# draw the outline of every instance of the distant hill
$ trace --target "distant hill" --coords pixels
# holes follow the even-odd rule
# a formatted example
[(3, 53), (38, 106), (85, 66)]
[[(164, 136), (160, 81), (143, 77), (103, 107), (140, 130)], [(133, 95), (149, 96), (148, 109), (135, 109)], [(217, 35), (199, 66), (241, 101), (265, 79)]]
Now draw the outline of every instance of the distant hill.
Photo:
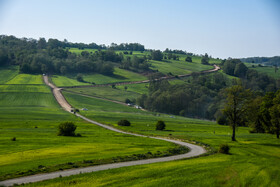
[(276, 56), (272, 57), (255, 57), (243, 58), (239, 59), (243, 62), (252, 63), (261, 64), (269, 66), (280, 66), (280, 56)]

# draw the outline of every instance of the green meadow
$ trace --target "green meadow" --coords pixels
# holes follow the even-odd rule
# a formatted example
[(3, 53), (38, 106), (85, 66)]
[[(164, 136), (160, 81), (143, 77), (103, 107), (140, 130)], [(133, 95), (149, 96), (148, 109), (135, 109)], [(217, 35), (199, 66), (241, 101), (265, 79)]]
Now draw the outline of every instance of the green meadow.
[(266, 67), (268, 66), (264, 67), (259, 67), (257, 66), (253, 68), (249, 68), (255, 70), (261, 73), (267, 74), (267, 75), (272, 77), (276, 79), (279, 79), (280, 77), (280, 72), (278, 68), (275, 72), (275, 67)]
[(89, 83), (79, 82), (76, 79), (76, 75), (71, 74), (64, 76), (57, 75), (53, 75), (52, 78), (53, 83), (59, 87), (70, 86), (72, 86), (91, 85), (91, 83), (98, 84), (104, 84), (121, 82), (125, 82), (138, 81), (146, 80), (149, 79), (145, 76), (129, 71), (115, 67), (114, 70), (114, 75), (110, 76), (106, 76), (101, 74), (93, 73), (95, 74), (82, 74), (83, 76), (84, 81), (88, 82)]
[[(72, 92), (117, 100), (123, 102), (126, 98), (135, 99), (141, 94), (148, 93), (148, 84), (129, 84), (115, 87), (77, 88), (66, 89), (63, 93), (70, 104), (79, 109), (87, 107), (88, 111), (79, 110), (82, 115), (102, 123), (107, 124), (126, 131), (153, 136), (162, 136), (199, 144), (207, 145), (213, 154), (196, 158), (138, 166), (127, 167), (61, 178), (25, 185), (26, 186), (156, 186), (280, 186), (280, 142), (276, 139), (275, 135), (250, 133), (248, 127), (238, 127), (237, 132), (237, 142), (231, 142), (231, 129), (227, 126), (218, 125), (212, 121), (197, 119), (145, 111), (99, 99), (81, 96)], [(88, 159), (95, 164), (114, 162), (115, 157), (126, 157), (137, 154), (164, 152), (175, 145), (162, 141), (124, 135), (106, 130), (82, 120), (62, 110), (55, 100), (49, 88), (44, 85), (41, 75), (18, 74), (18, 70), (14, 67), (17, 72), (1, 69), (0, 71), (7, 74), (1, 78), (0, 93), (0, 180), (41, 172), (48, 172), (84, 166), (88, 166)], [(83, 137), (65, 137), (57, 136), (57, 126), (64, 121), (74, 121), (77, 126), (77, 132)], [(82, 85), (74, 77), (58, 76), (54, 75), (51, 80), (56, 84), (63, 86)], [(85, 75), (83, 79), (100, 84), (118, 82), (124, 79), (111, 77), (106, 78), (99, 75)], [(119, 69), (119, 76), (126, 77), (125, 81), (134, 80), (145, 80), (143, 76), (135, 77), (127, 71)], [(216, 153), (221, 144), (228, 144), (230, 148), (230, 155)], [(164, 120), (167, 126), (165, 131), (155, 131), (155, 125), (158, 120)], [(132, 125), (128, 127), (121, 127), (116, 124), (120, 119), (128, 119)], [(186, 83), (189, 78), (171, 80), (169, 84), (179, 84)], [(179, 74), (179, 66), (173, 70)], [(195, 66), (192, 71), (201, 67)], [(12, 137), (16, 137), (16, 141), (12, 141)]]
[(42, 75), (37, 75), (23, 74), (19, 74), (12, 79), (5, 83), (8, 84), (44, 84), (42, 79)]
[(18, 74), (18, 67), (16, 66), (10, 66), (8, 67), (1, 67), (0, 70), (0, 84), (3, 84), (12, 79)]
[[(0, 85), (0, 169), (0, 180), (42, 172), (46, 172), (84, 166), (92, 164), (107, 163), (114, 162), (114, 157), (123, 157), (130, 156), (134, 154), (144, 154), (148, 152), (156, 153), (158, 151), (163, 152), (176, 146), (172, 144), (162, 141), (125, 135), (113, 132), (83, 121), (73, 115), (62, 110), (52, 95), (50, 88), (43, 84), (41, 75), (34, 75), (18, 74), (12, 79), (6, 82), (11, 84)], [(57, 136), (58, 129), (57, 128), (60, 122), (71, 121), (76, 122), (77, 128), (76, 132), (81, 134), (81, 137), (69, 137)], [(85, 162), (85, 160), (90, 160), (90, 162)], [(15, 137), (15, 141), (11, 140)], [(124, 109), (123, 112), (128, 112)]]
[(171, 60), (167, 62), (165, 61), (153, 61), (152, 59), (151, 63), (152, 65), (151, 69), (160, 71), (161, 72), (165, 74), (171, 73), (174, 75), (180, 75), (189, 74), (193, 72), (197, 72), (205, 70), (213, 69), (213, 66), (205, 65), (200, 64), (202, 63), (191, 62), (179, 61)]
[(126, 99), (128, 99), (132, 100), (137, 98), (140, 97), (140, 94), (131, 91), (127, 91), (119, 89), (118, 88), (114, 89), (110, 87), (93, 87), (91, 88), (78, 88), (66, 89), (66, 91), (68, 90), (72, 92), (74, 92), (78, 94), (85, 94), (91, 96), (99, 97), (107, 99), (116, 100), (116, 101), (125, 102)]
[[(212, 147), (212, 150), (218, 150), (220, 144), (228, 144), (230, 147), (230, 155), (218, 153), (207, 156), (183, 160), (145, 165), (128, 167), (73, 176), (46, 181), (28, 185), (26, 186), (71, 186), (74, 184), (76, 186), (280, 186), (280, 173), (279, 169), (280, 157), (280, 144), (275, 135), (250, 133), (248, 127), (239, 127), (237, 131), (237, 142), (231, 142), (231, 129), (227, 126), (218, 125), (214, 122), (205, 120), (193, 119), (141, 111), (128, 107), (105, 101), (93, 99), (66, 93), (66, 99), (77, 108), (88, 105), (89, 111), (81, 111), (83, 115), (103, 123), (117, 127), (116, 121), (126, 118), (133, 124), (129, 127), (118, 127), (124, 130), (148, 135), (163, 136), (179, 139), (190, 142), (207, 144)], [(162, 120), (166, 122), (167, 128), (163, 131), (155, 131), (155, 124), (157, 120)]]
[[(198, 56), (192, 56), (192, 61), (194, 62), (186, 62), (185, 59), (188, 56), (186, 55), (181, 54), (177, 54), (175, 55), (179, 56), (179, 60), (166, 60), (160, 61), (150, 60), (149, 62), (151, 65), (151, 69), (153, 70), (157, 70), (165, 74), (171, 73), (174, 75), (178, 75), (189, 74), (189, 73), (201, 71), (206, 70), (213, 69), (213, 66), (209, 65), (202, 65), (201, 62), (202, 57)], [(93, 52), (93, 53), (97, 50), (89, 49), (83, 49), (83, 50), (75, 48), (72, 48), (68, 50), (73, 53), (79, 54), (83, 51)], [(138, 51), (133, 51), (133, 55), (139, 56), (140, 57), (146, 55), (150, 55), (150, 52), (146, 51), (142, 52)], [(209, 64), (218, 64), (222, 61), (218, 59), (216, 59), (210, 58)], [(123, 73), (119, 74), (118, 71), (119, 71), (116, 67), (115, 72), (116, 73), (114, 74), (123, 76), (124, 75)], [(123, 51), (115, 51), (118, 53), (125, 52)], [(103, 82), (101, 83), (97, 82), (94, 83), (98, 84), (103, 84)], [(99, 77), (93, 77), (98, 80), (99, 80)], [(131, 55), (123, 55), (126, 56), (133, 56)], [(117, 76), (115, 78), (118, 80)], [(89, 79), (87, 80), (91, 80), (93, 79)], [(135, 80), (130, 80), (133, 81)], [(88, 81), (91, 82), (93, 81)]]

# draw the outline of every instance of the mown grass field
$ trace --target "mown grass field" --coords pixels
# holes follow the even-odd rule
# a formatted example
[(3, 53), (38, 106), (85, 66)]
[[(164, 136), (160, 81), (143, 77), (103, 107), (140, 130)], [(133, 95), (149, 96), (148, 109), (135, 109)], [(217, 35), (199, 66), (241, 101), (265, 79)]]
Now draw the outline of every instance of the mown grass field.
[[(123, 109), (119, 112), (114, 109), (116, 104), (111, 104), (113, 108), (109, 111), (99, 107), (92, 108), (88, 111), (82, 111), (82, 114), (98, 121), (116, 126), (115, 122), (119, 119), (125, 118), (131, 121), (132, 127), (121, 127), (127, 131), (131, 131), (149, 135), (155, 135), (171, 137), (189, 141), (201, 142), (210, 146), (217, 150), (220, 144), (227, 144), (231, 147), (229, 155), (219, 153), (208, 156), (184, 160), (129, 167), (85, 174), (63, 178), (27, 185), (28, 186), (70, 186), (74, 184), (76, 186), (280, 186), (280, 171), (279, 167), (280, 159), (280, 143), (275, 135), (265, 134), (250, 134), (248, 127), (239, 127), (237, 133), (237, 142), (232, 142), (230, 137), (231, 131), (230, 127), (217, 125), (214, 122), (180, 117), (146, 112), (139, 112), (133, 113), (136, 109), (130, 109), (130, 112)], [(76, 107), (80, 107), (86, 103), (92, 103), (99, 102), (98, 105), (111, 105), (106, 101), (98, 101), (70, 94), (66, 94), (67, 99)], [(155, 122), (160, 119), (164, 120), (167, 125), (166, 131), (155, 131)]]
[[(68, 168), (79, 167), (76, 163), (83, 164), (83, 160), (92, 160), (97, 162), (113, 162), (113, 157), (122, 156), (122, 157), (135, 154), (143, 154), (149, 152), (165, 151), (175, 145), (162, 141), (125, 135), (113, 132), (83, 121), (73, 115), (62, 110), (55, 100), (51, 92), (50, 88), (43, 84), (41, 75), (33, 75), (19, 74), (6, 83), (14, 83), (12, 84), (0, 85), (0, 180), (27, 174), (33, 174), (37, 172), (51, 171)], [(82, 137), (69, 137), (57, 136), (58, 129), (57, 128), (60, 123), (65, 121), (72, 121), (76, 123), (77, 127), (77, 133), (81, 133)], [(14, 136), (17, 141), (11, 141)]]
[[(143, 94), (148, 94), (148, 83), (145, 83), (141, 84), (136, 84), (120, 85), (115, 87), (117, 88), (113, 88), (109, 86), (105, 87), (98, 87), (74, 88), (70, 88), (64, 89), (67, 91), (75, 92), (75, 93), (88, 95), (102, 98), (114, 100), (122, 102), (125, 102), (126, 99), (133, 100), (135, 100)], [(127, 89), (124, 88), (126, 87)]]
[(0, 70), (0, 84), (3, 84), (12, 79), (18, 74), (18, 67), (16, 66), (10, 66), (8, 67), (1, 67)]
[(42, 75), (37, 75), (23, 74), (19, 74), (12, 79), (5, 83), (8, 84), (37, 84), (35, 85), (39, 84), (43, 84)]
[(68, 90), (80, 94), (84, 94), (92, 96), (99, 97), (103, 98), (110, 99), (122, 102), (125, 102), (126, 99), (128, 99), (132, 100), (137, 98), (141, 96), (140, 94), (130, 91), (125, 91), (124, 89), (118, 88), (114, 89), (110, 87), (93, 87), (91, 88), (76, 88), (66, 89), (66, 91)]
[(151, 61), (152, 63), (151, 69), (156, 70), (165, 74), (171, 73), (174, 75), (180, 75), (189, 74), (193, 72), (197, 72), (205, 70), (213, 69), (213, 66), (205, 65), (200, 64), (202, 63), (191, 62), (193, 63), (182, 61), (184, 60), (180, 61), (170, 60), (169, 62), (161, 61)]

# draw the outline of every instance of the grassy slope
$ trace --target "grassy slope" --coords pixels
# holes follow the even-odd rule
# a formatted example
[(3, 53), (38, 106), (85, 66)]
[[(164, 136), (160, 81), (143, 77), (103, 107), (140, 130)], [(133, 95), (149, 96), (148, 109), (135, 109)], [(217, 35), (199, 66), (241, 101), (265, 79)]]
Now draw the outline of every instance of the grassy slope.
[(87, 83), (80, 82), (76, 80), (74, 75), (72, 76), (70, 75), (66, 76), (54, 75), (50, 78), (52, 78), (52, 82), (57, 86), (59, 87), (68, 86), (76, 86), (85, 85), (89, 85), (91, 84)]
[(114, 89), (110, 87), (95, 87), (91, 88), (77, 88), (67, 89), (67, 90), (76, 92), (77, 93), (100, 97), (108, 99), (111, 99), (122, 102), (125, 102), (125, 98), (126, 100), (127, 98), (131, 100), (140, 97), (140, 96), (141, 95), (131, 91), (126, 91), (123, 89)]
[[(39, 165), (48, 166), (92, 159), (101, 159), (111, 158), (115, 156), (121, 156), (142, 153), (167, 150), (172, 144), (161, 141), (144, 138), (128, 136), (112, 132), (85, 122), (66, 112), (60, 109), (49, 88), (43, 85), (41, 76), (20, 74), (7, 83), (13, 83), (13, 85), (0, 85), (0, 152), (0, 180), (5, 175), (18, 173), (29, 170), (36, 170)], [(75, 121), (78, 127), (76, 133), (81, 133), (83, 137), (65, 137), (57, 136), (57, 127), (61, 121)], [(11, 141), (11, 137), (16, 137), (16, 141)]]
[(259, 66), (258, 64), (248, 63), (244, 63), (247, 67), (253, 70), (255, 70), (259, 72), (259, 73), (263, 73), (276, 79), (280, 78), (280, 74), (279, 69), (275, 72), (275, 67), (269, 66)]
[(39, 84), (43, 84), (42, 77), (41, 75), (36, 75), (22, 74), (18, 74), (17, 76), (10, 80), (11, 81), (6, 82), (6, 84), (31, 84), (35, 85)]
[(114, 68), (114, 75), (112, 76), (107, 76), (100, 74), (83, 74), (83, 79), (88, 82), (91, 82), (89, 83), (85, 83), (79, 82), (75, 79), (75, 75), (71, 75), (63, 76), (56, 75), (52, 76), (52, 80), (54, 84), (60, 87), (66, 86), (70, 86), (89, 85), (93, 82), (96, 84), (103, 84), (121, 82), (125, 82), (136, 81), (147, 80), (147, 77), (144, 76), (136, 73), (118, 68)]
[[(112, 109), (106, 112), (103, 108), (94, 107), (83, 114), (101, 122), (114, 125), (117, 120), (125, 117), (132, 122), (132, 127), (123, 127), (120, 129), (151, 135), (170, 136), (181, 139), (190, 140), (194, 140), (209, 144), (217, 150), (220, 144), (225, 143), (229, 144), (231, 148), (230, 155), (218, 154), (194, 159), (177, 161), (140, 166), (136, 166), (86, 174), (32, 184), (27, 186), (70, 186), (74, 184), (77, 186), (86, 186), (90, 185), (99, 186), (179, 186), (259, 186), (260, 184), (264, 186), (280, 186), (280, 174), (279, 170), (280, 156), (280, 142), (276, 139), (275, 135), (263, 134), (250, 134), (248, 128), (242, 127), (238, 128), (237, 135), (237, 142), (230, 142), (230, 135), (231, 131), (229, 127), (216, 125), (214, 122), (179, 117), (177, 116), (173, 117), (168, 115), (155, 115), (145, 112), (136, 112), (135, 114), (128, 112), (123, 108), (120, 113)], [(111, 105), (114, 109), (116, 104), (110, 104), (105, 101), (100, 101), (87, 99), (83, 99), (78, 96), (67, 94), (67, 98), (75, 106), (81, 106), (85, 103), (92, 103), (99, 102), (99, 106)], [(167, 131), (155, 131), (155, 122), (160, 119), (164, 120), (167, 125)]]
[(278, 69), (275, 73), (275, 68), (273, 67), (256, 67), (251, 69), (255, 70), (258, 71), (258, 72), (266, 74), (276, 79), (279, 79), (280, 77), (280, 72)]
[(12, 79), (18, 74), (18, 67), (16, 66), (10, 66), (8, 67), (1, 67), (0, 70), (0, 84), (3, 84)]

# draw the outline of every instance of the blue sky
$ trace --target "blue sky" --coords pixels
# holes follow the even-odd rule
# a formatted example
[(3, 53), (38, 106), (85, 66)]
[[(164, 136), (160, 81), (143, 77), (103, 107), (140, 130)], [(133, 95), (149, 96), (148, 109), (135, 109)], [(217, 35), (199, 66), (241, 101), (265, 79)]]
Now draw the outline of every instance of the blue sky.
[(207, 53), (215, 57), (225, 58), (230, 57), (236, 58), (254, 56), (273, 56), (280, 55), (280, 4), (278, 0), (117, 0), (42, 0), (0, 0), (0, 34), (39, 39), (39, 37), (63, 39), (73, 42), (78, 42), (104, 44), (132, 42), (138, 42), (142, 44), (147, 48), (164, 50), (165, 48), (178, 49), (184, 50), (198, 54), (202, 54)]

